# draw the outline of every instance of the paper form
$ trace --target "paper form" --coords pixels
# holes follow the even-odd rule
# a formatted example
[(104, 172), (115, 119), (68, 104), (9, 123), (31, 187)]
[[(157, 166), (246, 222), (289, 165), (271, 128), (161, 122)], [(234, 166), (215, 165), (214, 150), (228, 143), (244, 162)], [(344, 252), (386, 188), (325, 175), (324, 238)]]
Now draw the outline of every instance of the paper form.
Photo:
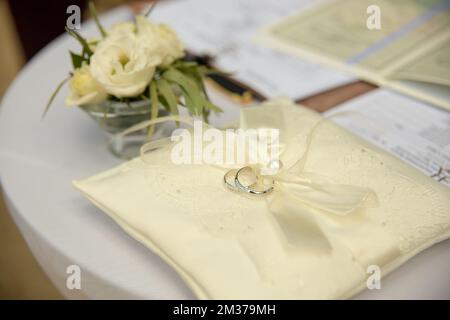
[(324, 114), (328, 116), (346, 111), (351, 112), (336, 116), (331, 119), (343, 127), (391, 153), (447, 186), (450, 186), (450, 112), (440, 109), (384, 89), (379, 89), (354, 99), (330, 110)]

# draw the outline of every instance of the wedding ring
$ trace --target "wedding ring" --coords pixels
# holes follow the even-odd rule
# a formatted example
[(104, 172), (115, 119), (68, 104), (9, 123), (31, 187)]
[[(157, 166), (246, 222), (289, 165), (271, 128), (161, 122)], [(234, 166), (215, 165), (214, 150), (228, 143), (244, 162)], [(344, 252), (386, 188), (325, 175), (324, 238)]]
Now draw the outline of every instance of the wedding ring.
[(238, 170), (234, 169), (231, 169), (224, 175), (223, 180), (224, 185), (229, 189), (235, 191), (239, 191), (241, 190), (237, 188), (235, 184), (235, 178)]
[[(247, 193), (254, 195), (264, 195), (269, 193), (273, 191), (274, 187), (274, 182), (272, 179), (270, 185), (266, 185), (258, 183), (258, 178), (251, 167), (247, 166), (237, 170), (234, 181), (237, 188)], [(250, 173), (253, 177), (255, 181), (250, 183), (245, 183), (243, 178), (244, 172)]]

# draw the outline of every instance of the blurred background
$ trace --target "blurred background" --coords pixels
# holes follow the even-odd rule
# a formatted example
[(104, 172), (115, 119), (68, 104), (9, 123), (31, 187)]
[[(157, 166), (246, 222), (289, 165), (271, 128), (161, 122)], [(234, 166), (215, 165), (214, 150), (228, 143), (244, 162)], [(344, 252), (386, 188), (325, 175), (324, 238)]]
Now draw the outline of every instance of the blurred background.
[[(86, 12), (87, 1), (74, 0), (42, 1), (8, 0), (0, 0), (0, 38), (1, 42), (0, 51), (0, 100), (20, 69), (41, 49), (63, 32), (67, 17), (66, 12), (67, 7), (74, 4), (81, 7), (83, 14), (83, 18), (89, 18)], [(0, 299), (59, 299), (63, 298), (53, 286), (32, 255), (20, 233), (11, 218), (5, 205), (2, 192), (0, 192)], [(96, 0), (95, 4), (99, 13), (120, 5), (128, 5), (134, 11), (139, 11), (151, 1), (101, 0)]]

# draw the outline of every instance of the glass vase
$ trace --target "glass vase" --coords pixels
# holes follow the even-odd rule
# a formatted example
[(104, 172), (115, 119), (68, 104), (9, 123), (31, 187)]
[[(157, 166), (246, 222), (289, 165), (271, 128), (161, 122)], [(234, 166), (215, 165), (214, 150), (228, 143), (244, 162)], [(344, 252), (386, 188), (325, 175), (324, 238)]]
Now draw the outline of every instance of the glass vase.
[[(124, 159), (131, 159), (139, 155), (139, 150), (142, 145), (150, 140), (148, 134), (148, 128), (143, 129), (124, 136), (119, 136), (118, 134), (136, 124), (150, 119), (151, 102), (147, 100), (141, 100), (129, 102), (123, 102), (107, 100), (101, 103), (81, 106), (79, 107), (88, 113), (90, 117), (96, 121), (104, 131), (107, 137), (107, 145), (110, 152), (117, 157)], [(170, 136), (171, 132), (175, 129), (175, 124), (168, 122), (154, 125), (154, 131), (151, 137), (151, 140)], [(158, 108), (158, 117), (169, 115), (169, 113), (163, 108)]]

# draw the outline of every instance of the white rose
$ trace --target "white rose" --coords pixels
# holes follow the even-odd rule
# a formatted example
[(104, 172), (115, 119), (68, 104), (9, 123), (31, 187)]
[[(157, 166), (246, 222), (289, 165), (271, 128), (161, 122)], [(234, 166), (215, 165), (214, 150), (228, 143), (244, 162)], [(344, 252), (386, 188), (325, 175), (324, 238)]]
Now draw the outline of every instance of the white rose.
[(70, 91), (69, 95), (66, 99), (66, 104), (71, 106), (76, 105), (82, 105), (95, 103), (99, 103), (103, 101), (107, 98), (107, 94), (103, 87), (92, 77), (89, 66), (85, 64), (82, 67), (75, 70), (70, 82)]
[(136, 16), (137, 28), (137, 36), (143, 45), (147, 46), (157, 55), (161, 58), (161, 65), (170, 65), (175, 60), (183, 56), (184, 56), (184, 46), (177, 36), (177, 34), (168, 26), (164, 24), (153, 24), (144, 16)]
[(107, 31), (108, 36), (114, 36), (126, 34), (135, 34), (137, 29), (136, 30), (136, 25), (132, 22), (125, 22), (123, 23), (119, 23), (114, 25), (111, 29)]
[(117, 27), (104, 39), (98, 44), (94, 53), (91, 58), (90, 64), (92, 76), (105, 88), (106, 92), (117, 97), (133, 97), (142, 93), (151, 80), (153, 76), (156, 66), (161, 63), (161, 58), (153, 53), (149, 47), (141, 43), (129, 24), (126, 24), (121, 27)]

